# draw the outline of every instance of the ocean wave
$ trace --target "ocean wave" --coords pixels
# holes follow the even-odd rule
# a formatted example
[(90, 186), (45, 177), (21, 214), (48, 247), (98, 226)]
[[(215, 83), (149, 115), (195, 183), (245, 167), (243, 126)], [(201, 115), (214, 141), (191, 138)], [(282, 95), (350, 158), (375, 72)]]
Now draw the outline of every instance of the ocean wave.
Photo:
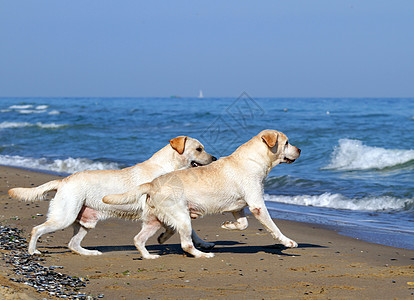
[(29, 104), (27, 105), (13, 105), (9, 107), (9, 109), (13, 109), (17, 110), (24, 109), (28, 109), (33, 107), (34, 106)]
[(60, 112), (56, 110), (53, 110), (48, 113), (50, 115), (56, 115), (60, 114)]
[(47, 111), (45, 110), (33, 110), (21, 109), (23, 110), (19, 110), (17, 111), (21, 114), (37, 114), (44, 113)]
[(61, 128), (67, 126), (66, 124), (47, 123), (43, 123), (39, 122), (35, 123), (36, 124), (25, 122), (9, 122), (5, 121), (5, 122), (0, 123), (0, 129), (14, 128), (29, 127), (38, 127), (44, 129), (54, 129)]
[(64, 124), (48, 123), (42, 123), (38, 122), (37, 124), (36, 122), (36, 126), (41, 127), (39, 128), (50, 129), (55, 129), (65, 127), (68, 125)]
[(23, 127), (33, 126), (33, 124), (25, 122), (9, 122), (5, 121), (5, 122), (0, 123), (0, 129), (12, 128), (16, 128)]
[(284, 176), (273, 177), (269, 177), (265, 179), (265, 189), (270, 190), (276, 190), (276, 191), (282, 188), (293, 188), (298, 189), (298, 188), (302, 189), (315, 188), (319, 188), (325, 184), (327, 183), (323, 181), (312, 180), (300, 178), (297, 178), (293, 176), (287, 175), (282, 175)]
[(338, 147), (337, 145), (333, 151), (330, 164), (322, 169), (328, 169), (346, 171), (375, 169), (379, 170), (404, 164), (414, 160), (414, 150), (385, 149), (383, 148), (367, 146), (358, 140), (346, 139), (340, 139)]
[(0, 111), (3, 112), (9, 112), (13, 110), (16, 111), (21, 114), (39, 114), (47, 112), (47, 107), (48, 109), (49, 105), (39, 105), (35, 106), (31, 104), (26, 104), (22, 105), (10, 105), (8, 109), (4, 109)]
[(361, 211), (399, 211), (414, 210), (414, 198), (408, 199), (410, 198), (403, 199), (389, 196), (371, 197), (366, 197), (359, 199), (351, 199), (339, 194), (324, 193), (320, 195), (300, 195), (296, 196), (272, 195), (265, 194), (264, 199), (267, 201), (306, 206), (323, 207), (328, 208)]
[(89, 170), (97, 170), (116, 169), (120, 169), (119, 164), (112, 162), (104, 162), (94, 161), (89, 159), (83, 158), (70, 158), (64, 159), (48, 160), (44, 158), (35, 158), (16, 156), (0, 155), (0, 164), (10, 166), (27, 168), (41, 170), (51, 171), (61, 173), (65, 173), (69, 174), (82, 171)]

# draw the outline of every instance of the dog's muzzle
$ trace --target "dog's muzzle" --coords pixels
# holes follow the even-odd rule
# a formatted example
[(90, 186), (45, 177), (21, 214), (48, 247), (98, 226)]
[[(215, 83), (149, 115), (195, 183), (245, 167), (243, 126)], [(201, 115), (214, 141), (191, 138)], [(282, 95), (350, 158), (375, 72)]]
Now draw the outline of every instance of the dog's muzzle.
[(294, 162), (296, 160), (294, 159), (290, 159), (286, 157), (285, 158), (286, 163), (290, 164)]
[(192, 161), (191, 164), (192, 167), (196, 167), (203, 166), (203, 164), (201, 164), (195, 161)]

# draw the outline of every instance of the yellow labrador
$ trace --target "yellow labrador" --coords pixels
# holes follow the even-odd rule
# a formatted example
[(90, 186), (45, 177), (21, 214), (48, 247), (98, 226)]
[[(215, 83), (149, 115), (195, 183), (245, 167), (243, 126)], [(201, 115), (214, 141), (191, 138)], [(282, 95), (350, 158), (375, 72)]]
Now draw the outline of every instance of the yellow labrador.
[[(82, 240), (90, 229), (95, 227), (98, 221), (111, 217), (118, 217), (132, 219), (139, 219), (143, 213), (136, 205), (114, 206), (102, 203), (102, 197), (109, 194), (126, 192), (141, 184), (151, 181), (159, 176), (176, 170), (205, 165), (217, 159), (205, 151), (203, 146), (198, 140), (188, 137), (181, 136), (170, 140), (169, 144), (157, 152), (149, 160), (121, 170), (107, 170), (85, 171), (76, 173), (61, 180), (54, 180), (35, 188), (14, 188), (9, 190), (8, 194), (14, 198), (28, 201), (41, 200), (45, 197), (47, 192), (57, 190), (55, 197), (51, 200), (46, 222), (33, 228), (28, 250), (29, 254), (41, 254), (36, 248), (36, 244), (39, 237), (44, 234), (66, 228), (70, 225), (74, 225), (74, 235), (67, 246), (76, 253), (84, 255), (98, 255), (103, 254), (96, 250), (88, 250), (80, 246)], [(211, 248), (215, 244), (207, 243), (198, 238), (194, 233), (194, 242), (204, 248)]]
[[(145, 247), (146, 240), (151, 236), (165, 223), (180, 233), (182, 249), (196, 257), (214, 257), (213, 253), (206, 253), (195, 249), (191, 239), (191, 219), (208, 214), (214, 214), (226, 212), (232, 212), (236, 218), (236, 222), (227, 222), (222, 225), (223, 228), (244, 230), (248, 224), (243, 209), (248, 206), (253, 215), (269, 230), (274, 239), (287, 247), (297, 247), (297, 243), (283, 235), (271, 218), (263, 200), (263, 181), (273, 167), (281, 163), (293, 163), (300, 155), (300, 149), (288, 143), (288, 139), (283, 133), (272, 130), (265, 130), (241, 146), (232, 154), (208, 165), (199, 168), (177, 171), (161, 176), (149, 183), (144, 184), (126, 193), (119, 195), (108, 195), (103, 198), (103, 202), (113, 204), (127, 204), (135, 203), (142, 208), (144, 224), (141, 231), (135, 238), (135, 245), (144, 258), (155, 258), (159, 256), (149, 254)], [(174, 231), (168, 231), (159, 237), (159, 242), (164, 242)], [(146, 201), (140, 196), (147, 194)]]

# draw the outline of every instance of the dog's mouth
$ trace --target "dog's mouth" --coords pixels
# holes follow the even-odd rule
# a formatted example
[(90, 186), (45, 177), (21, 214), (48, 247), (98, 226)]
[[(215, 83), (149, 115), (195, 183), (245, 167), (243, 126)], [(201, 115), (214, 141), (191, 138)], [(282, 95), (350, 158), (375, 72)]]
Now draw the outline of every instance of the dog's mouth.
[(294, 159), (290, 159), (286, 157), (285, 158), (286, 163), (290, 164), (294, 162), (296, 160)]
[(202, 166), (204, 165), (195, 161), (192, 161), (191, 164), (192, 167), (197, 167)]

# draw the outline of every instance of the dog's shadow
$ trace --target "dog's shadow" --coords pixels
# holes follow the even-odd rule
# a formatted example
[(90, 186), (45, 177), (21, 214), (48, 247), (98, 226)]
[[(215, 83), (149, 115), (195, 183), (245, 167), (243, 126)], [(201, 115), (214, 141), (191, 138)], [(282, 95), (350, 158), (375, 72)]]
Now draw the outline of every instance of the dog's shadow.
[[(290, 249), (278, 244), (259, 246), (250, 246), (245, 243), (234, 241), (216, 241), (214, 248), (209, 250), (199, 249), (206, 252), (221, 253), (246, 253), (244, 254), (260, 253), (260, 252), (279, 255), (286, 256), (301, 256), (298, 254), (293, 254), (285, 253), (284, 251)], [(184, 254), (180, 244), (164, 244), (162, 245), (150, 245), (146, 246), (147, 250), (154, 254), (164, 255), (171, 254)], [(100, 246), (93, 248), (88, 248), (86, 249), (102, 251), (102, 253), (122, 251), (137, 251), (134, 245), (122, 245), (120, 246)], [(306, 248), (327, 248), (324, 246), (314, 244), (300, 243), (298, 246), (299, 249)]]
[[(298, 254), (294, 254), (286, 253), (283, 251), (290, 249), (280, 244), (276, 244), (259, 246), (255, 246), (243, 245), (246, 243), (237, 243), (241, 245), (237, 245), (230, 247), (216, 247), (222, 243), (220, 242), (216, 242), (216, 246), (210, 252), (219, 253), (244, 253), (248, 254), (257, 253), (264, 252), (262, 253), (274, 254), (284, 256), (301, 256)], [(319, 245), (313, 244), (302, 243), (298, 244), (298, 248), (325, 248), (327, 247)]]

